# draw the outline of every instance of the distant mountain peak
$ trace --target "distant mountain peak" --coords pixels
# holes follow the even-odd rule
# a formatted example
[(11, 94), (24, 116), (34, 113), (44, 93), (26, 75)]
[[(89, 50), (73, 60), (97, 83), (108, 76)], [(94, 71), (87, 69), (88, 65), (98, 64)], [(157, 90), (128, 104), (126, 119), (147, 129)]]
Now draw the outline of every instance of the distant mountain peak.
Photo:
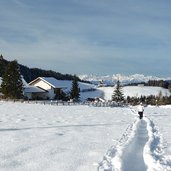
[(123, 85), (124, 84), (135, 83), (148, 82), (150, 80), (171, 80), (171, 78), (163, 78), (155, 76), (146, 76), (142, 74), (125, 75), (121, 74), (105, 75), (97, 75), (93, 74), (87, 75), (89, 74), (85, 74), (83, 75), (79, 75), (79, 78), (82, 80), (89, 81), (95, 84), (98, 84), (98, 82), (103, 80), (104, 83), (108, 85), (112, 85), (116, 83), (115, 82), (119, 79)]

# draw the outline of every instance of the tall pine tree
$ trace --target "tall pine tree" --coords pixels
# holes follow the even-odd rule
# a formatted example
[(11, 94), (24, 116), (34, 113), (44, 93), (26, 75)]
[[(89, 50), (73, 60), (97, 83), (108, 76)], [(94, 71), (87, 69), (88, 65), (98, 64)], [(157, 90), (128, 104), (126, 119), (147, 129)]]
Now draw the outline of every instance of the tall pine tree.
[(118, 79), (117, 83), (112, 96), (112, 101), (120, 102), (124, 100), (124, 96), (121, 84), (119, 80), (120, 79)]
[(1, 90), (4, 95), (6, 98), (15, 99), (19, 99), (23, 97), (23, 85), (20, 73), (20, 69), (18, 64), (16, 60), (12, 61), (8, 64), (8, 65), (2, 78)]
[(71, 95), (70, 93), (71, 99), (77, 100), (75, 101), (79, 101), (80, 93), (80, 91), (78, 83), (77, 77), (75, 76), (72, 82)]

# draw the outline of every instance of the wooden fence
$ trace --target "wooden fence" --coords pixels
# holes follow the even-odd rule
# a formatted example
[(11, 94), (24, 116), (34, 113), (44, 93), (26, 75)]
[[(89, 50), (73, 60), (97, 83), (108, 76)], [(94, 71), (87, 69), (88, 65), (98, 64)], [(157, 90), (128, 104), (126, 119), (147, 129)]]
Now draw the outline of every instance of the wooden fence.
[(17, 102), (31, 104), (38, 104), (47, 105), (62, 106), (68, 106), (85, 105), (93, 107), (121, 107), (125, 106), (125, 105), (121, 103), (111, 102), (87, 102), (89, 101), (81, 102), (76, 102), (64, 101), (48, 100), (43, 101), (39, 100), (1, 100), (1, 102), (11, 102), (15, 103)]

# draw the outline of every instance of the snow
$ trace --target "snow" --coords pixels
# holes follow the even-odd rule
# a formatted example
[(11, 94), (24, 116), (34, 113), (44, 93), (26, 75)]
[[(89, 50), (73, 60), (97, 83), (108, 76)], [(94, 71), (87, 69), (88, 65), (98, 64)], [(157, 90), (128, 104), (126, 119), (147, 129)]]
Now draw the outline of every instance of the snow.
[(144, 118), (141, 121), (137, 116), (137, 107), (118, 107), (112, 108), (106, 107), (100, 108), (80, 105), (72, 106), (62, 106), (35, 104), (4, 102), (0, 102), (0, 134), (1, 138), (0, 147), (0, 170), (3, 171), (58, 171), (89, 171), (94, 170), (107, 171), (113, 171), (114, 169), (132, 171), (167, 171), (171, 170), (171, 136), (170, 134), (171, 106), (153, 107), (150, 106), (145, 108)]
[[(123, 89), (123, 93), (126, 98), (127, 96), (134, 97), (141, 97), (141, 95), (144, 96), (149, 96), (151, 95), (158, 96), (160, 92), (161, 92), (163, 96), (167, 96), (171, 95), (171, 94), (168, 89), (167, 89), (160, 87), (143, 86), (124, 86)], [(104, 92), (104, 99), (108, 100), (112, 100), (111, 99), (114, 89), (114, 87), (101, 87), (98, 89)]]
[(161, 92), (163, 96), (169, 96), (171, 94), (168, 89), (162, 88), (163, 87), (159, 87), (143, 86), (145, 87), (137, 86), (127, 86), (123, 88), (123, 90), (125, 94), (125, 96), (133, 96), (140, 97), (141, 95), (146, 96), (154, 95), (155, 96), (159, 95), (160, 91)]
[[(147, 123), (142, 120), (140, 124), (139, 119), (135, 126), (133, 130), (134, 135), (133, 136), (132, 140), (124, 150), (123, 161), (123, 171), (129, 170), (136, 171), (146, 170), (147, 168), (147, 167), (144, 162), (143, 154), (143, 150), (145, 145), (146, 144), (148, 139), (146, 127)], [(137, 163), (133, 165), (132, 165), (133, 163)], [(137, 166), (136, 164), (138, 164), (138, 168)]]
[(166, 170), (171, 169), (169, 162), (170, 162), (169, 160), (165, 160), (164, 157), (165, 156), (162, 156), (163, 150), (161, 137), (157, 129), (156, 127), (155, 129), (155, 124), (150, 120), (146, 118), (145, 119), (146, 123), (147, 121), (147, 129), (149, 138), (148, 141), (144, 147), (144, 160), (146, 164), (148, 167), (148, 171), (153, 170)]
[[(114, 139), (120, 137), (119, 133), (112, 136), (114, 130), (118, 129), (122, 123), (123, 127), (119, 129), (123, 132), (125, 126), (133, 119), (131, 118), (124, 121), (124, 114), (121, 120), (117, 119), (120, 114), (120, 109), (114, 111), (110, 108), (105, 108), (102, 111), (100, 108), (96, 108), (85, 106), (56, 106), (13, 103), (1, 103), (0, 108), (0, 132), (1, 136), (0, 161), (0, 171), (13, 171), (15, 170), (20, 171), (30, 170), (34, 171), (45, 170), (54, 171), (52, 170), (69, 171), (67, 170), (73, 171), (96, 170), (97, 166), (93, 163), (98, 163), (108, 147), (112, 144)], [(103, 118), (105, 113), (109, 117)], [(129, 111), (127, 108), (125, 111)]]

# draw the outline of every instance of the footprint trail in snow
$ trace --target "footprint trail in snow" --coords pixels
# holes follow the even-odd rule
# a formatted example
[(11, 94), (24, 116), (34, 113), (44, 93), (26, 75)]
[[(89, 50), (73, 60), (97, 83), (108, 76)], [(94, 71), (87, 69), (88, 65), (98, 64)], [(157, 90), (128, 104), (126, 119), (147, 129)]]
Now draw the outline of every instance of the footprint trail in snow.
[(148, 140), (147, 123), (143, 120), (141, 120), (137, 125), (137, 129), (136, 129), (134, 137), (130, 143), (123, 152), (122, 164), (123, 166), (123, 171), (127, 171), (129, 170), (134, 171), (138, 171), (147, 170), (147, 167), (144, 162), (143, 155), (143, 150), (145, 145)]
[(100, 162), (97, 170), (100, 171), (148, 171), (146, 170), (155, 171), (171, 171), (171, 161), (164, 156), (163, 146), (162, 143), (161, 139), (162, 139), (160, 134), (154, 123), (149, 119), (145, 117), (142, 120), (136, 119), (134, 123), (128, 126), (128, 127), (122, 137), (115, 146), (112, 146), (107, 152), (102, 161), (103, 162)]

